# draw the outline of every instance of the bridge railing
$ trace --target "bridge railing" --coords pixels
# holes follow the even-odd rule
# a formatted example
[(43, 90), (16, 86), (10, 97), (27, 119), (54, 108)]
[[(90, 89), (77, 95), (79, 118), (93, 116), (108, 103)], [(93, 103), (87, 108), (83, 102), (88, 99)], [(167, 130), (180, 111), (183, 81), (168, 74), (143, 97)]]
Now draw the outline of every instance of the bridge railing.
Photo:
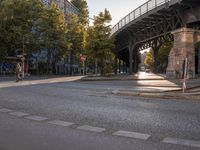
[(138, 18), (148, 12), (164, 4), (169, 2), (170, 1), (172, 0), (150, 0), (148, 1), (139, 7), (134, 10), (126, 16), (121, 20), (112, 28), (111, 35), (112, 35), (120, 29), (132, 21)]

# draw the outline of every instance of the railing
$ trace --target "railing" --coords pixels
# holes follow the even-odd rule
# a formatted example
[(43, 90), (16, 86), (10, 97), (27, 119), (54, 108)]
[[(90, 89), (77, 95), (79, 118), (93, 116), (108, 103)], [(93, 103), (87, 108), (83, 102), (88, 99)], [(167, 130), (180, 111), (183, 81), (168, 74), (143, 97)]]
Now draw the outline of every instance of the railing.
[(129, 23), (137, 18), (138, 18), (144, 14), (164, 4), (169, 2), (170, 1), (172, 0), (149, 0), (149, 1), (145, 3), (136, 9), (134, 10), (126, 16), (121, 20), (112, 28), (111, 35), (112, 35), (120, 29)]

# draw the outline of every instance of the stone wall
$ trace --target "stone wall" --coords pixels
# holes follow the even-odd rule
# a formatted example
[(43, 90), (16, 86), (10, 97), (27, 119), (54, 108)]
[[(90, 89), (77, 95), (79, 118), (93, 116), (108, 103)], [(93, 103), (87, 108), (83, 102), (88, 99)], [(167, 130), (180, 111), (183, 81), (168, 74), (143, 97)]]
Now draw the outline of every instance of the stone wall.
[(191, 29), (187, 28), (182, 28), (172, 32), (172, 33), (174, 36), (174, 46), (171, 51), (169, 57), (167, 70), (166, 74), (167, 72), (168, 77), (175, 78), (181, 78), (183, 73), (182, 70), (182, 66), (185, 58), (189, 59), (188, 60), (188, 77), (191, 78), (195, 78), (195, 45), (199, 40), (200, 42), (200, 31), (198, 30)]

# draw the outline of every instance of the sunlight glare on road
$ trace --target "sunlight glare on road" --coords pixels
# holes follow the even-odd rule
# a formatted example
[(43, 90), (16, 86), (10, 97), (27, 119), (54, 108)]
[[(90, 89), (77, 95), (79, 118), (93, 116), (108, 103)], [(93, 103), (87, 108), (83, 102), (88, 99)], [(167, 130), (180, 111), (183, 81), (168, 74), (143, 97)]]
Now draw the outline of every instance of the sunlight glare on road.
[(75, 81), (80, 79), (84, 76), (77, 76), (75, 77), (65, 77), (51, 78), (45, 79), (31, 80), (19, 82), (11, 81), (4, 82), (0, 82), (0, 88), (15, 87), (22, 86), (31, 85), (42, 84), (53, 83), (66, 82)]

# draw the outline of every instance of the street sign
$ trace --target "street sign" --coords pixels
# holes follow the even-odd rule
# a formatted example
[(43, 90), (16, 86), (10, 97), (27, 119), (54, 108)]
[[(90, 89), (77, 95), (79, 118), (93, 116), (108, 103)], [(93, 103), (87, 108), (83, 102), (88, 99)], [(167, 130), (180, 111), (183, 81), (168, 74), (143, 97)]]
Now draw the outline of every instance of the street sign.
[(86, 61), (86, 56), (82, 55), (80, 57), (80, 61), (82, 62)]

